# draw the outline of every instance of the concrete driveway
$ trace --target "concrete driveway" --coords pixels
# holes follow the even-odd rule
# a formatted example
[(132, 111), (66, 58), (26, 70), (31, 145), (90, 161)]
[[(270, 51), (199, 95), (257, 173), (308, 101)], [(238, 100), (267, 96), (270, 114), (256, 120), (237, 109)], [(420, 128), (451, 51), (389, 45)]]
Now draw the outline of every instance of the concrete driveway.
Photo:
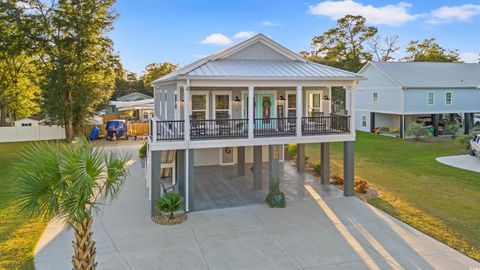
[(467, 155), (459, 155), (457, 156), (449, 156), (436, 158), (437, 161), (444, 164), (458, 168), (475, 172), (480, 172), (480, 158), (478, 157)]
[[(342, 196), (342, 192), (334, 187), (323, 187), (313, 184), (304, 187), (308, 195), (302, 200), (290, 201), (286, 209), (271, 209), (262, 204), (230, 208), (192, 212), (185, 223), (175, 226), (161, 226), (152, 222), (149, 216), (149, 204), (142, 170), (136, 161), (118, 199), (103, 206), (94, 223), (94, 238), (96, 242), (98, 269), (380, 269), (479, 269), (480, 264), (471, 259), (355, 198)], [(64, 229), (63, 225), (53, 222), (48, 226), (35, 251), (35, 265), (37, 270), (71, 269), (70, 260), (72, 253), (71, 242), (73, 238), (73, 231)], [(136, 148), (124, 147), (134, 154)]]

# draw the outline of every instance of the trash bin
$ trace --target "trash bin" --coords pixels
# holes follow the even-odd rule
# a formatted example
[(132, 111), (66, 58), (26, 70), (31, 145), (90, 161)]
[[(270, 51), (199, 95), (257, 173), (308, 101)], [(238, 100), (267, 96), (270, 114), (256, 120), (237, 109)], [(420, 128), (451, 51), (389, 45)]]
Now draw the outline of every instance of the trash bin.
[(435, 127), (430, 125), (431, 126), (427, 126), (425, 127), (428, 131), (430, 136), (434, 136), (435, 131)]

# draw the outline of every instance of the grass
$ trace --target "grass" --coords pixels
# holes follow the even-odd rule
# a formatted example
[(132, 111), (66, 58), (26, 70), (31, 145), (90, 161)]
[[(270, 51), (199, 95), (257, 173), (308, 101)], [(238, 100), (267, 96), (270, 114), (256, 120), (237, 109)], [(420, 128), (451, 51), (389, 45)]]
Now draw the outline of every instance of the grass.
[(34, 269), (33, 258), (33, 254), (35, 246), (38, 241), (48, 222), (38, 218), (34, 219), (27, 218), (18, 212), (18, 208), (12, 204), (13, 196), (8, 192), (11, 183), (15, 180), (12, 174), (12, 169), (14, 164), (18, 159), (17, 154), (29, 143), (0, 143), (0, 269)]
[[(480, 174), (444, 165), (436, 161), (435, 157), (453, 155), (466, 154), (466, 150), (452, 140), (442, 140), (426, 142), (411, 141), (392, 138), (368, 133), (358, 132), (355, 147), (355, 174), (379, 190), (382, 194), (377, 198), (368, 200), (369, 203), (471, 257), (480, 261)], [(333, 143), (331, 153), (332, 172), (343, 172), (343, 148), (341, 143)], [(320, 148), (319, 144), (306, 145), (306, 154), (309, 158), (310, 163), (315, 164), (319, 163)]]

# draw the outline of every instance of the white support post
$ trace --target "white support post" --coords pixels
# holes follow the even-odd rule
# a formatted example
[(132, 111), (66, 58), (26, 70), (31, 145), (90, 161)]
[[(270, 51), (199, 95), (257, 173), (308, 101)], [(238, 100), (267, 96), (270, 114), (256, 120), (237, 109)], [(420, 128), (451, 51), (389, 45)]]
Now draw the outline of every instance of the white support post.
[(160, 98), (160, 104), (161, 108), (160, 113), (160, 120), (166, 120), (165, 113), (165, 104), (166, 106), (164, 90), (162, 89), (159, 90)]
[(354, 85), (349, 87), (348, 86), (350, 101), (349, 111), (350, 119), (350, 133), (353, 135), (355, 135), (355, 100), (354, 89)]
[(249, 139), (253, 139), (254, 137), (254, 88), (253, 86), (249, 86), (248, 89), (248, 137)]
[(190, 140), (190, 112), (191, 108), (190, 103), (190, 81), (188, 78), (184, 88), (184, 133), (185, 141), (189, 142)]
[(302, 125), (303, 107), (303, 99), (302, 86), (300, 85), (296, 87), (296, 136), (298, 137), (302, 136), (301, 125)]
[(156, 116), (152, 116), (151, 118), (152, 122), (151, 120), (152, 126), (151, 125), (152, 132), (152, 136), (151, 140), (152, 142), (156, 142), (157, 140), (157, 124), (158, 118)]

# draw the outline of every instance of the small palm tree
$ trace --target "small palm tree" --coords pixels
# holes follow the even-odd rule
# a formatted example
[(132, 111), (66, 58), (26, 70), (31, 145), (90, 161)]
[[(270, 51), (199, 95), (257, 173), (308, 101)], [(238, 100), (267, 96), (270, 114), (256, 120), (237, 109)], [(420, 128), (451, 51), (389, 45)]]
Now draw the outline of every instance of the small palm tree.
[(95, 256), (96, 252), (92, 238), (92, 230), (93, 211), (98, 208), (100, 197), (112, 199), (116, 197), (125, 178), (127, 171), (127, 157), (116, 153), (107, 153), (102, 149), (93, 147), (85, 140), (81, 139), (72, 144), (47, 142), (37, 143), (27, 148), (21, 155), (21, 160), (16, 169), (17, 180), (14, 184), (13, 189), (19, 206), (23, 213), (29, 216), (40, 216), (47, 219), (58, 218), (65, 221), (67, 225), (73, 227), (75, 236), (73, 243), (74, 254), (72, 260), (73, 270), (90, 270), (96, 268)]
[(169, 213), (169, 220), (173, 220), (174, 218), (174, 212), (181, 210), (183, 199), (179, 192), (169, 192), (171, 193), (166, 193), (156, 202), (156, 206), (159, 211), (163, 213)]

